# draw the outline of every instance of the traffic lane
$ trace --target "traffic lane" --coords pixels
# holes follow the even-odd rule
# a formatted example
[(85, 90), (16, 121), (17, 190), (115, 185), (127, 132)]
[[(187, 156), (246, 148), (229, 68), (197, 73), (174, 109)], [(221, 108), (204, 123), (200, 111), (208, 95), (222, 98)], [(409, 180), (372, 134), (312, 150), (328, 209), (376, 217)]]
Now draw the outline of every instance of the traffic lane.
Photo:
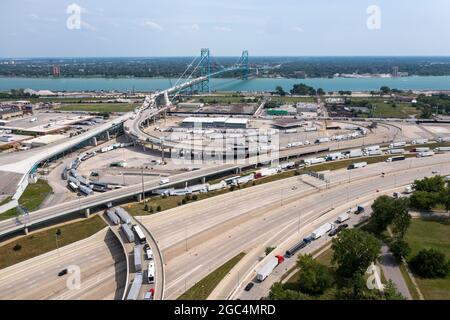
[[(250, 273), (241, 283), (238, 289), (231, 297), (232, 299), (237, 298), (244, 300), (257, 300), (268, 295), (271, 287), (274, 282), (279, 282), (282, 276), (286, 274), (291, 269), (296, 266), (297, 258), (300, 254), (312, 254), (321, 248), (326, 247), (333, 238), (326, 234), (325, 235), (314, 241), (304, 248), (298, 251), (294, 256), (285, 259), (283, 263), (275, 268), (273, 272), (262, 282), (256, 281), (256, 271), (260, 265), (257, 267), (254, 265)], [(315, 226), (311, 225), (296, 232), (296, 230), (291, 230), (292, 234), (299, 234), (296, 240), (292, 241), (293, 236), (288, 236), (282, 244), (281, 248), (276, 250), (279, 255), (284, 255), (285, 251), (305, 237), (309, 236), (314, 229)], [(345, 221), (345, 224), (348, 224), (350, 228), (369, 217), (371, 209), (367, 208), (363, 214), (352, 214), (349, 220)], [(245, 286), (250, 282), (254, 283), (253, 288), (249, 291), (244, 290)], [(334, 219), (343, 211), (338, 209), (333, 213)], [(368, 206), (369, 202), (365, 202), (364, 206)]]
[[(175, 273), (181, 274), (189, 271), (199, 264), (211, 266), (211, 269), (214, 270), (213, 266), (217, 267), (227, 261), (222, 255), (214, 255), (212, 259), (207, 261), (202, 261), (213, 253), (218, 251), (222, 251), (224, 246), (229, 246), (231, 243), (229, 236), (225, 241), (219, 242), (214, 246), (214, 243), (208, 241), (209, 247), (203, 254), (197, 253), (188, 261), (183, 261), (183, 263), (176, 263), (177, 259), (167, 264), (166, 271), (168, 287), (173, 278), (171, 274), (171, 265), (175, 265)], [(380, 188), (392, 188), (397, 184), (393, 179), (373, 178), (364, 185), (360, 186), (355, 186), (348, 191), (348, 198), (355, 198), (360, 197), (364, 194), (373, 194), (375, 187)], [(330, 203), (341, 204), (348, 203), (347, 195), (343, 193), (344, 187), (337, 188), (337, 195), (332, 194), (332, 198), (328, 202), (315, 199), (309, 208), (312, 209), (319, 204), (322, 210), (326, 210), (330, 207)], [(238, 243), (232, 243), (236, 245), (240, 248), (231, 252), (236, 254), (249, 247), (252, 239), (242, 239), (238, 236), (234, 239), (239, 239)], [(268, 228), (264, 228), (263, 233), (269, 233), (274, 231), (286, 218), (281, 214), (277, 213), (277, 217), (273, 218), (274, 225)], [(199, 280), (207, 274), (204, 269), (199, 269), (200, 274), (198, 277), (197, 273), (191, 274), (187, 281), (187, 287), (194, 282)], [(251, 235), (254, 236), (258, 234), (258, 223), (256, 228), (252, 225), (249, 229)], [(423, 177), (426, 173), (421, 170), (416, 170), (416, 174), (414, 175), (414, 179)], [(403, 181), (397, 181), (400, 183), (410, 183), (412, 175), (403, 176)], [(294, 212), (291, 222), (298, 222), (298, 212)], [(181, 291), (183, 290), (173, 288), (172, 291)], [(185, 259), (189, 259), (189, 255), (184, 254)], [(450, 166), (447, 166), (447, 172), (450, 172)], [(186, 269), (180, 270), (180, 266)], [(277, 220), (281, 217), (282, 221)], [(167, 294), (170, 296), (168, 289)], [(323, 198), (323, 195), (318, 196)], [(304, 206), (306, 211), (307, 206)], [(378, 184), (373, 183), (378, 182)]]
[(262, 208), (267, 205), (274, 202), (288, 201), (290, 197), (310, 191), (315, 191), (314, 188), (299, 181), (299, 177), (286, 179), (282, 185), (273, 183), (251, 187), (251, 193), (246, 189), (231, 192), (224, 195), (203, 200), (199, 202), (195, 202), (160, 213), (142, 218), (142, 220), (148, 229), (155, 235), (161, 248), (165, 249), (185, 239), (193, 236), (216, 225), (224, 223), (242, 215), (246, 215), (254, 210), (258, 208)]
[[(106, 229), (85, 241), (81, 241), (25, 261), (10, 267), (0, 270), (0, 287), (7, 289), (0, 292), (1, 299), (52, 299), (56, 298), (67, 291), (66, 282), (68, 275), (59, 278), (57, 273), (71, 265), (75, 265), (80, 267), (81, 275), (81, 290), (69, 290), (71, 295), (79, 294), (84, 291), (84, 287), (91, 278), (98, 278), (98, 274), (105, 268), (110, 267), (114, 268), (120, 265), (123, 259), (123, 254), (120, 247), (115, 239), (108, 236), (106, 238)], [(103, 279), (107, 281), (114, 281), (116, 274), (113, 272)], [(23, 286), (16, 286), (15, 283), (26, 283), (28, 290), (23, 290)]]
[[(44, 221), (50, 217), (61, 215), (91, 207), (98, 205), (100, 203), (105, 203), (137, 194), (139, 194), (142, 189), (142, 185), (135, 185), (116, 190), (113, 190), (103, 194), (99, 194), (71, 201), (48, 208), (43, 209), (32, 212), (29, 216), (20, 218), (13, 218), (0, 222), (0, 232), (6, 232), (11, 229), (28, 224)], [(217, 168), (209, 168), (194, 171), (173, 176), (171, 184), (181, 183), (187, 179), (192, 180), (199, 179), (208, 174), (214, 173)], [(146, 190), (166, 187), (158, 184), (158, 182), (150, 181), (144, 184)], [(221, 166), (221, 170), (227, 170), (235, 166), (232, 165)]]
[[(226, 221), (252, 210), (257, 207), (261, 207), (278, 199), (286, 199), (291, 195), (303, 192), (310, 189), (310, 188), (298, 183), (298, 177), (284, 179), (282, 185), (278, 182), (274, 182), (237, 191), (231, 193), (193, 203), (144, 218), (143, 220), (147, 227), (151, 229), (160, 241), (160, 246), (165, 249), (181, 241), (186, 238), (189, 238), (215, 225)], [(433, 163), (433, 165), (440, 165), (446, 161), (442, 157), (438, 159), (415, 159), (415, 162), (397, 163), (393, 166), (384, 163), (375, 165), (371, 165), (365, 168), (349, 171), (345, 170), (337, 170), (336, 173), (330, 173), (333, 182), (346, 182), (367, 177), (376, 176), (380, 176), (381, 172), (394, 173), (400, 172), (402, 167), (419, 167)], [(291, 187), (299, 187), (296, 191), (291, 190)], [(279, 188), (282, 188), (282, 193), (277, 194)], [(243, 210), (242, 203), (247, 204)], [(174, 228), (174, 224), (178, 224), (178, 228)], [(227, 207), (227, 211), (222, 209)], [(251, 201), (257, 198), (257, 201)]]
[[(71, 265), (75, 265), (80, 267), (81, 275), (81, 288), (80, 292), (82, 292), (87, 280), (92, 277), (97, 278), (97, 272), (112, 264), (110, 255), (107, 249), (101, 245), (82, 247), (83, 252), (74, 252), (67, 257), (61, 256), (57, 256), (49, 257), (40, 264), (29, 261), (34, 265), (34, 269), (22, 271), (23, 276), (17, 276), (12, 280), (27, 283), (28, 290), (14, 293), (8, 291), (14, 299), (25, 299), (29, 298), (38, 299), (51, 299), (55, 298), (60, 294), (68, 290), (66, 286), (66, 278), (69, 276), (58, 277), (58, 273), (65, 268)], [(76, 291), (69, 290), (73, 295)], [(36, 291), (29, 290), (33, 287)], [(72, 258), (74, 254), (78, 258)], [(111, 279), (111, 274), (108, 275)]]

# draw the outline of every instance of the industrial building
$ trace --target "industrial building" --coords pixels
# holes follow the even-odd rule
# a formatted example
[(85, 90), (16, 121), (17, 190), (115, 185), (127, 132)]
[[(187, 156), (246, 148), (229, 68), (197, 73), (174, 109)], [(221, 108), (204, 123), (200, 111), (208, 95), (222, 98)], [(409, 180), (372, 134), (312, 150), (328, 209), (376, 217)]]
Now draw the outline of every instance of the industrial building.
[(229, 128), (246, 129), (248, 126), (248, 119), (244, 118), (219, 117), (218, 117), (188, 117), (183, 120), (181, 124), (182, 127), (191, 128), (197, 127), (206, 128)]
[(284, 130), (288, 129), (292, 129), (300, 127), (305, 125), (306, 124), (303, 120), (287, 119), (282, 119), (284, 120), (279, 120), (274, 122), (272, 125), (274, 127), (278, 129)]
[(0, 109), (0, 119), (5, 120), (15, 117), (22, 116), (23, 114), (23, 110), (15, 106), (1, 106)]
[(58, 134), (53, 134), (55, 135), (48, 135), (40, 136), (22, 143), (23, 146), (33, 148), (44, 146), (61, 140), (67, 138), (67, 136)]

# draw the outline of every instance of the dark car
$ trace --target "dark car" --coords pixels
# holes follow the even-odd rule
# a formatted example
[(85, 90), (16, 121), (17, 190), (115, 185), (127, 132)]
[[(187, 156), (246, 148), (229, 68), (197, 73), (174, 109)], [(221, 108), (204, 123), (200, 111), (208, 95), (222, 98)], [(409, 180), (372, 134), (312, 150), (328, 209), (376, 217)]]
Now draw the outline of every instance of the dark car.
[(144, 250), (149, 250), (150, 248), (149, 244), (147, 242), (144, 246)]
[(332, 229), (334, 230), (330, 231), (328, 235), (331, 237), (335, 236), (340, 231), (337, 229)]
[[(356, 214), (360, 214), (364, 212), (365, 210), (365, 208), (361, 206), (358, 205), (356, 210), (355, 213)], [(379, 190), (376, 191), (379, 192)]]
[(244, 289), (245, 291), (249, 291), (253, 288), (254, 284), (255, 283), (252, 282), (248, 283)]
[(65, 269), (61, 270), (58, 274), (59, 277), (60, 275), (60, 277), (65, 275), (69, 272), (68, 271), (67, 269)]
[(341, 224), (343, 225), (339, 225), (337, 229), (338, 232), (342, 231), (344, 229), (348, 228), (348, 224)]

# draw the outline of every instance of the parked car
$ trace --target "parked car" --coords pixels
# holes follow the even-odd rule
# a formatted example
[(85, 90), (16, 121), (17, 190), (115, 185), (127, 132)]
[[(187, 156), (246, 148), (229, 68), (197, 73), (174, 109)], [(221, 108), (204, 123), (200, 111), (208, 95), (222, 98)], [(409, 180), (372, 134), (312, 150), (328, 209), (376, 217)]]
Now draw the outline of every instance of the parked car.
[(245, 291), (249, 291), (253, 288), (254, 284), (255, 283), (252, 282), (248, 283), (244, 289)]

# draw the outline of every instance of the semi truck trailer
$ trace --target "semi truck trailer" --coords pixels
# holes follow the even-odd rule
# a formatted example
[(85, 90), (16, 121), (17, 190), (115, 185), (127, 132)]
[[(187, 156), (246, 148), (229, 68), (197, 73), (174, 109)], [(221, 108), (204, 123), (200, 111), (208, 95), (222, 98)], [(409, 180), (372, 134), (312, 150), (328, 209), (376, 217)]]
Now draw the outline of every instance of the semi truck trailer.
[(281, 256), (277, 256), (268, 260), (259, 270), (256, 277), (258, 281), (262, 282), (263, 281), (271, 274), (276, 267), (284, 261), (284, 258)]

